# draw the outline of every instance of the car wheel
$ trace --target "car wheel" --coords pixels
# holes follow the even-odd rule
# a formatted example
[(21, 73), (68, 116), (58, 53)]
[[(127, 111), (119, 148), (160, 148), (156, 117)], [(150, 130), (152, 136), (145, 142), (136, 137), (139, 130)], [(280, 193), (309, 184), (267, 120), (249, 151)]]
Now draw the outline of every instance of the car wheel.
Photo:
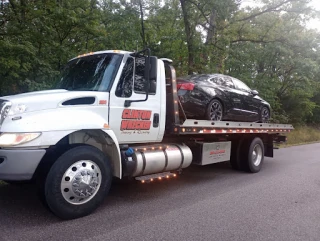
[(223, 119), (223, 108), (222, 104), (219, 100), (215, 99), (214, 99), (209, 103), (206, 115), (206, 118), (207, 120), (220, 121)]
[(264, 106), (265, 107), (262, 107), (260, 114), (260, 121), (263, 123), (268, 123), (270, 118), (270, 112), (268, 108)]

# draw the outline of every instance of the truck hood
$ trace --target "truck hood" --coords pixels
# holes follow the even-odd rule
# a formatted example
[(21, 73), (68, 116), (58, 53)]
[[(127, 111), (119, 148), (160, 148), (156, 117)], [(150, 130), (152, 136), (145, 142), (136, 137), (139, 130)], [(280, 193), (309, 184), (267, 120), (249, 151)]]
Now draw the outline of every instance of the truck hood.
[[(59, 108), (59, 107), (63, 108), (67, 106), (73, 106), (75, 107), (81, 105), (97, 105), (99, 102), (99, 100), (106, 100), (102, 103), (106, 104), (108, 99), (108, 93), (104, 92), (86, 91), (70, 91), (62, 89), (58, 89), (54, 90), (37, 91), (8, 96), (0, 97), (0, 100), (9, 100), (12, 104), (11, 110), (13, 110), (12, 115), (16, 114), (15, 112), (15, 108), (22, 105), (26, 107), (24, 112), (28, 112)], [(64, 102), (72, 100), (85, 97), (86, 101), (81, 103), (81, 102), (66, 103)]]

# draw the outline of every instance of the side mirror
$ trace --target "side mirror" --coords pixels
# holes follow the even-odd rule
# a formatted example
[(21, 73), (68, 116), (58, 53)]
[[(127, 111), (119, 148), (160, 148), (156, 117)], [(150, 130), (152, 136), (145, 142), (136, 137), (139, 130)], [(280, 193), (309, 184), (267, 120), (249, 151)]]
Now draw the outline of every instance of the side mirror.
[[(153, 56), (146, 56), (144, 57), (145, 65), (145, 69), (144, 76), (146, 81), (145, 84), (145, 89), (148, 97), (149, 92), (150, 93), (155, 93), (156, 88), (157, 72), (157, 58)], [(149, 66), (148, 63), (148, 57), (149, 59)]]
[(256, 90), (252, 90), (251, 93), (251, 94), (255, 96), (259, 94), (260, 93)]
[[(133, 53), (130, 55), (136, 58), (136, 60), (140, 57), (141, 59), (141, 56), (144, 60), (144, 75), (146, 82), (144, 88), (145, 86), (146, 95), (145, 99), (137, 100), (125, 100), (124, 107), (129, 107), (130, 106), (132, 102), (140, 102), (147, 101), (148, 99), (149, 92), (153, 92), (154, 89), (154, 92), (156, 87), (157, 71), (157, 57), (153, 56), (150, 56), (150, 52), (151, 52), (149, 48), (147, 48), (143, 50), (138, 52)], [(146, 52), (147, 52), (147, 55), (140, 56), (142, 55), (139, 54)], [(135, 68), (138, 69), (137, 65)]]
[(156, 80), (154, 79), (155, 80), (151, 79), (150, 82), (149, 89), (149, 93), (153, 94), (156, 93)]
[[(157, 57), (151, 56), (150, 57), (149, 73), (149, 81), (156, 80), (157, 78)], [(148, 69), (147, 67), (146, 69)]]

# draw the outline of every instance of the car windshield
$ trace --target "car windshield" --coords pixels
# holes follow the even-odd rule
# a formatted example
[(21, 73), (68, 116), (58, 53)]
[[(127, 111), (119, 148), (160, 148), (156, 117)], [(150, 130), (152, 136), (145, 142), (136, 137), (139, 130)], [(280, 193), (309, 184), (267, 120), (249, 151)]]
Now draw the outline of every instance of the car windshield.
[(56, 87), (57, 89), (61, 89), (83, 91), (108, 91), (111, 86), (116, 75), (121, 62), (123, 57), (123, 55), (111, 53), (105, 53), (101, 54), (97, 54), (86, 56), (72, 60), (65, 66), (62, 72), (60, 80)]

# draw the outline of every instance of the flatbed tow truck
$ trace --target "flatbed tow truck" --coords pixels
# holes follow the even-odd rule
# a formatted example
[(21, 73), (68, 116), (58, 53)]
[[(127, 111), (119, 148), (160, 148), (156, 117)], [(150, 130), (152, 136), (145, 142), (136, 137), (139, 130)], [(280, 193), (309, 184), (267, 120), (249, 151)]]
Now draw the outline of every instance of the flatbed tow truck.
[(62, 72), (62, 78), (55, 89), (0, 97), (0, 179), (9, 182), (17, 182), (32, 181), (38, 186), (39, 196), (46, 206), (57, 216), (63, 219), (72, 219), (89, 215), (102, 203), (108, 193), (113, 180), (126, 178), (138, 180), (143, 183), (176, 176), (192, 164), (199, 165), (207, 165), (220, 162), (229, 161), (232, 167), (237, 170), (255, 173), (260, 171), (265, 156), (273, 157), (274, 144), (286, 141), (285, 134), (293, 130), (293, 126), (289, 124), (255, 123), (199, 120), (187, 119), (185, 115), (177, 94), (176, 74), (171, 60), (150, 55), (150, 48), (137, 52), (132, 52), (112, 50), (96, 52), (82, 55), (70, 60)]

